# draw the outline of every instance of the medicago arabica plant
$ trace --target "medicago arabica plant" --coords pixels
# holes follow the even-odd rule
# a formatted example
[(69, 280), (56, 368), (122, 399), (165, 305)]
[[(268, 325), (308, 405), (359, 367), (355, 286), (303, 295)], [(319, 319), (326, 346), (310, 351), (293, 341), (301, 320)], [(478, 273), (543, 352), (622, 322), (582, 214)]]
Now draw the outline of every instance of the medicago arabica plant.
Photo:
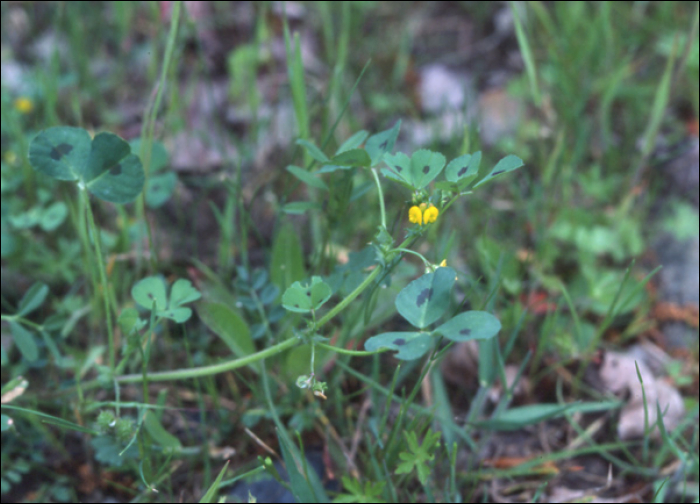
[[(368, 169), (375, 181), (379, 197), (380, 223), (373, 242), (376, 266), (363, 281), (337, 305), (318, 320), (317, 311), (333, 295), (330, 286), (319, 277), (313, 277), (310, 283), (295, 282), (283, 295), (283, 305), (288, 311), (305, 313), (310, 316), (306, 329), (298, 334), (311, 348), (311, 374), (298, 377), (297, 386), (312, 389), (317, 396), (324, 397), (326, 384), (316, 380), (314, 372), (315, 346), (342, 353), (363, 355), (390, 350), (396, 351), (395, 358), (412, 361), (423, 356), (442, 338), (456, 342), (493, 338), (501, 329), (500, 322), (491, 314), (481, 311), (469, 311), (458, 314), (434, 327), (449, 309), (452, 288), (457, 278), (456, 272), (443, 261), (434, 265), (422, 255), (408, 247), (421, 237), (456, 200), (498, 176), (523, 166), (522, 159), (512, 155), (505, 157), (490, 170), (481, 170), (481, 152), (463, 155), (446, 164), (443, 154), (423, 149), (416, 151), (410, 156), (401, 152), (391, 154), (400, 129), (400, 120), (390, 129), (368, 138), (366, 132), (357, 133), (341, 146), (331, 159), (308, 141), (298, 141), (322, 167), (313, 173), (292, 166), (288, 170), (310, 187), (320, 187), (317, 176), (341, 170)], [(395, 301), (397, 312), (416, 329), (409, 332), (388, 332), (370, 337), (364, 344), (366, 352), (356, 352), (329, 346), (320, 331), (322, 327), (364, 291), (375, 288), (396, 266), (405, 253), (419, 256), (425, 266), (425, 274), (402, 289)], [(410, 191), (412, 202), (407, 216), (410, 223), (404, 241), (397, 246), (387, 227), (385, 203), (380, 176)], [(444, 172), (444, 180), (432, 184)]]
[[(422, 149), (410, 155), (400, 152), (392, 154), (400, 129), (400, 120), (392, 128), (371, 136), (365, 130), (354, 134), (329, 158), (311, 142), (304, 140), (297, 141), (321, 167), (314, 172), (291, 166), (287, 170), (308, 186), (318, 189), (329, 188), (320, 177), (339, 171), (369, 170), (378, 191), (380, 221), (372, 245), (374, 251), (373, 268), (359, 284), (332, 308), (323, 314), (320, 309), (335, 293), (327, 281), (316, 275), (308, 281), (295, 282), (282, 294), (282, 305), (289, 311), (306, 316), (304, 328), (295, 330), (293, 337), (277, 342), (270, 340), (270, 346), (257, 352), (239, 352), (238, 358), (207, 366), (159, 372), (114, 376), (116, 383), (131, 383), (145, 381), (165, 381), (211, 375), (251, 365), (302, 344), (310, 345), (310, 374), (299, 376), (296, 383), (300, 388), (309, 388), (319, 397), (325, 397), (326, 384), (316, 379), (314, 367), (315, 348), (362, 357), (391, 349), (399, 360), (414, 360), (423, 356), (443, 338), (456, 342), (493, 338), (502, 326), (494, 315), (481, 311), (466, 311), (436, 325), (448, 310), (457, 273), (443, 261), (435, 265), (418, 252), (408, 248), (444, 215), (457, 200), (497, 177), (521, 167), (524, 163), (517, 156), (509, 155), (502, 159), (490, 170), (481, 167), (482, 153), (464, 154), (447, 163), (443, 154)], [(60, 151), (66, 145), (80, 144), (89, 153), (90, 139), (78, 129), (53, 128), (39, 134), (32, 147), (38, 153), (32, 160), (37, 170), (62, 179), (75, 180), (105, 200), (122, 203), (134, 198), (143, 188), (143, 174), (137, 159), (129, 153), (129, 146), (120, 146), (120, 152), (100, 164), (100, 170), (77, 168), (89, 155), (81, 155), (78, 163), (68, 163), (79, 149)], [(396, 310), (415, 330), (404, 332), (387, 332), (370, 337), (365, 343), (365, 351), (351, 350), (329, 345), (329, 338), (322, 334), (323, 327), (366, 291), (373, 292), (398, 264), (405, 254), (416, 255), (424, 263), (425, 273), (401, 290), (395, 301)], [(403, 241), (397, 246), (387, 226), (385, 202), (380, 176), (410, 192), (409, 223)], [(288, 206), (298, 213), (314, 208), (314, 204), (293, 203)], [(93, 155), (88, 162), (104, 150), (93, 147)], [(115, 142), (124, 142), (112, 135), (102, 134)], [(111, 369), (123, 369), (113, 361)], [(444, 180), (435, 180), (444, 172)], [(98, 136), (93, 143), (104, 137)], [(83, 173), (93, 174), (86, 178)]]
[[(290, 337), (279, 337), (271, 328), (265, 310), (274, 307), (280, 291), (267, 281), (268, 275), (254, 275), (249, 280), (249, 308), (257, 310), (263, 323), (254, 339), (265, 338), (265, 348), (257, 350), (243, 319), (224, 303), (202, 301), (197, 309), (201, 321), (224, 339), (236, 357), (205, 366), (150, 372), (151, 337), (159, 326), (168, 321), (183, 325), (193, 313), (186, 305), (200, 299), (200, 292), (184, 279), (174, 281), (168, 295), (167, 283), (163, 277), (151, 276), (137, 282), (130, 293), (141, 310), (123, 306), (117, 319), (127, 342), (119, 353), (112, 332), (111, 314), (118, 312), (108, 281), (98, 239), (93, 241), (109, 337), (109, 366), (102, 366), (99, 378), (81, 386), (85, 389), (100, 386), (142, 383), (144, 404), (148, 404), (148, 383), (209, 376), (247, 367), (261, 376), (267, 401), (282, 444), (294, 456), (294, 445), (284, 430), (272, 404), (264, 360), (302, 345), (309, 348), (309, 372), (296, 377), (296, 386), (326, 400), (329, 385), (316, 377), (316, 350), (361, 357), (393, 350), (398, 360), (417, 360), (432, 351), (431, 363), (444, 343), (491, 339), (499, 333), (502, 325), (492, 313), (475, 310), (449, 314), (457, 272), (444, 261), (433, 263), (411, 246), (441, 220), (455, 202), (495, 178), (523, 166), (522, 160), (510, 154), (490, 169), (481, 167), (481, 153), (465, 154), (447, 163), (443, 154), (422, 149), (410, 154), (392, 153), (400, 130), (400, 120), (390, 129), (371, 136), (364, 130), (353, 135), (330, 157), (308, 140), (297, 141), (320, 168), (314, 170), (291, 166), (286, 169), (314, 192), (338, 190), (332, 203), (335, 213), (345, 212), (351, 198), (348, 191), (323, 181), (338, 171), (342, 182), (363, 169), (372, 178), (369, 187), (376, 187), (379, 205), (379, 223), (370, 247), (356, 256), (360, 278), (342, 290), (332, 278), (313, 275), (309, 280), (294, 281), (282, 292), (281, 303), (297, 326)], [(148, 183), (140, 162), (127, 142), (107, 132), (92, 137), (79, 128), (56, 127), (40, 132), (30, 146), (30, 161), (37, 171), (57, 179), (76, 182), (79, 192), (81, 233), (88, 247), (89, 236), (98, 236), (88, 194), (111, 203), (122, 204), (135, 200)], [(371, 304), (375, 291), (385, 283), (407, 253), (421, 259), (425, 273), (407, 284), (395, 297), (396, 310), (413, 329), (375, 334), (365, 341), (363, 350), (348, 349), (331, 339), (325, 326), (364, 294), (364, 301)], [(384, 184), (388, 183), (392, 190), (407, 193), (408, 210), (402, 240), (398, 245), (388, 226)], [(438, 440), (435, 436), (424, 446), (412, 437), (413, 450), (421, 452), (421, 464), (402, 464), (397, 472), (417, 472), (424, 481)], [(127, 420), (120, 439), (130, 439), (120, 454), (133, 445), (142, 424), (152, 433), (164, 431), (154, 416), (147, 415), (145, 406), (139, 415), (138, 426)], [(295, 202), (283, 208), (291, 214), (324, 209), (314, 202)], [(142, 372), (122, 375), (136, 356)], [(160, 436), (172, 450), (182, 449), (172, 436)], [(99, 452), (106, 457), (113, 444), (108, 432), (99, 438), (110, 445)], [(331, 309), (324, 308), (335, 294), (341, 298)]]

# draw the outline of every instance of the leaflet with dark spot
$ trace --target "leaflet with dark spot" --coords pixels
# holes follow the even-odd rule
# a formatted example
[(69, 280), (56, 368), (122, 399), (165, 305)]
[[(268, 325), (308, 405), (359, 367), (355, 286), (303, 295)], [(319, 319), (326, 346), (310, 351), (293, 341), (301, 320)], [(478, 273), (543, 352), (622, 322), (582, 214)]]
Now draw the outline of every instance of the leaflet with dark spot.
[(64, 156), (71, 152), (73, 148), (71, 145), (63, 143), (51, 149), (50, 157), (54, 160), (58, 161)]
[(430, 300), (431, 297), (434, 290), (426, 288), (419, 294), (416, 300), (416, 305), (419, 307), (423, 305), (426, 301)]

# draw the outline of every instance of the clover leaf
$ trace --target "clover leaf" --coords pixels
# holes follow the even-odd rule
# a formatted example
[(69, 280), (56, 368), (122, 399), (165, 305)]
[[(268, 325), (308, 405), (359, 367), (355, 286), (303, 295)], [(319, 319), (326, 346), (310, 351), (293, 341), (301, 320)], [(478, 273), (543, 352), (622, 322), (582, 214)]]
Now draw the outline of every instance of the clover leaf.
[(376, 134), (368, 138), (365, 144), (365, 148), (371, 160), (371, 166), (375, 166), (381, 162), (384, 156), (392, 151), (397, 140), (401, 124), (401, 120), (398, 120), (392, 128)]
[(285, 292), (282, 299), (282, 304), (287, 310), (301, 313), (305, 313), (317, 310), (321, 306), (331, 297), (332, 293), (330, 286), (321, 279), (321, 277), (313, 276), (310, 284), (303, 284), (298, 281), (293, 283)]
[(456, 273), (452, 268), (442, 267), (413, 281), (400, 292), (396, 299), (396, 307), (400, 314), (410, 323), (417, 328), (422, 329), (442, 317), (449, 306), (450, 292), (455, 281)]
[(496, 335), (501, 329), (501, 323), (496, 317), (486, 312), (480, 311), (470, 311), (459, 314), (433, 331), (453, 341), (458, 342), (473, 340), (481, 340), (490, 338)]
[(499, 175), (513, 171), (524, 165), (523, 160), (514, 155), (509, 155), (499, 161), (493, 169), (473, 186), (475, 188), (488, 182)]
[(460, 156), (449, 163), (445, 170), (445, 177), (447, 181), (458, 184), (459, 187), (466, 187), (471, 181), (477, 177), (482, 155), (480, 151), (473, 154), (467, 154)]
[(493, 337), (500, 331), (501, 325), (497, 318), (488, 313), (479, 311), (470, 311), (459, 314), (430, 332), (423, 330), (443, 316), (449, 307), (451, 290), (456, 278), (455, 270), (448, 267), (440, 267), (435, 272), (426, 274), (407, 285), (398, 295), (395, 302), (397, 310), (407, 321), (421, 330), (413, 332), (391, 332), (379, 334), (368, 339), (363, 346), (368, 351), (388, 349), (397, 351), (396, 358), (403, 360), (412, 360), (422, 357), (430, 348), (436, 334), (454, 341), (481, 340)]
[(421, 332), (389, 332), (377, 335), (370, 338), (365, 342), (364, 348), (368, 351), (375, 351), (383, 349), (397, 350), (398, 352), (395, 357), (401, 360), (414, 360), (420, 358), (429, 350), (432, 339), (429, 333)]
[(137, 197), (143, 189), (145, 177), (140, 159), (132, 153), (129, 144), (115, 134), (105, 132), (98, 134), (91, 140), (88, 132), (80, 128), (60, 126), (43, 130), (31, 142), (29, 152), (30, 163), (37, 171), (59, 180), (74, 181), (99, 198), (117, 204), (128, 203)]
[(425, 187), (436, 178), (445, 166), (445, 158), (442, 154), (423, 149), (415, 152), (410, 158), (405, 154), (400, 152), (394, 155), (388, 155), (384, 156), (384, 161), (392, 170), (382, 169), (382, 173), (388, 178), (392, 179), (413, 190), (419, 190)]
[(165, 282), (161, 277), (153, 276), (142, 279), (133, 286), (131, 293), (137, 304), (148, 310), (155, 310), (156, 316), (170, 319), (178, 323), (183, 323), (191, 317), (193, 310), (182, 305), (195, 301), (201, 297), (201, 293), (193, 287), (189, 280), (181, 279), (177, 280), (172, 287), (169, 302), (166, 292)]

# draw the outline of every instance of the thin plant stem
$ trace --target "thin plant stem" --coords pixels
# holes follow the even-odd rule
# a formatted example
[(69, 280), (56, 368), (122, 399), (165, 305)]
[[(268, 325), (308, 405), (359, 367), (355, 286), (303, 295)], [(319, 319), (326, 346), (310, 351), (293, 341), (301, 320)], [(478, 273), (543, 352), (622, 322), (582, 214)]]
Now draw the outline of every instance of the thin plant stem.
[(376, 354), (385, 352), (390, 349), (382, 349), (374, 351), (365, 351), (351, 350), (333, 346), (318, 342), (316, 342), (315, 345), (323, 349), (335, 352), (341, 354), (352, 356), (358, 356), (358, 357), (375, 355)]
[(377, 174), (376, 169), (372, 168), (371, 171), (376, 183), (379, 196), (380, 207), (381, 223), (382, 227), (386, 230), (386, 219), (385, 206), (381, 184), (379, 178)]
[(358, 287), (316, 323), (315, 328), (318, 330), (344, 309), (365, 290), (370, 286), (383, 269), (377, 266)]
[(412, 250), (400, 247), (395, 249), (394, 250), (415, 255), (415, 256), (419, 257), (426, 266), (429, 266), (430, 262), (421, 254)]
[[(294, 338), (290, 338), (278, 344), (251, 355), (233, 360), (211, 365), (193, 368), (151, 373), (148, 374), (149, 381), (165, 381), (187, 379), (199, 377), (210, 376), (221, 373), (244, 367), (273, 356), (292, 348), (299, 344), (301, 340)], [(116, 378), (117, 382), (122, 383), (136, 383), (141, 382), (143, 378), (141, 374), (130, 374), (121, 376)]]
[[(147, 178), (149, 174), (150, 159), (153, 142), (155, 123), (160, 106), (165, 85), (168, 71), (173, 54), (178, 30), (182, 1), (176, 1), (173, 5), (170, 30), (167, 39), (165, 52), (155, 98), (147, 120), (144, 124), (142, 134), (143, 141), (141, 150), (141, 154), (145, 159), (144, 166)], [(137, 204), (137, 209), (139, 220), (145, 224), (148, 238), (150, 251), (151, 267), (155, 270), (157, 267), (157, 257), (154, 244), (152, 231), (149, 223), (145, 217), (145, 193), (143, 193)]]
[(93, 237), (100, 280), (102, 287), (102, 293), (108, 334), (109, 362), (110, 370), (114, 372), (116, 361), (116, 353), (112, 321), (112, 313), (110, 305), (109, 287), (107, 279), (106, 270), (101, 249), (100, 237), (95, 222), (88, 195), (86, 190), (81, 190), (81, 196), (84, 200), (85, 207), (90, 228)]

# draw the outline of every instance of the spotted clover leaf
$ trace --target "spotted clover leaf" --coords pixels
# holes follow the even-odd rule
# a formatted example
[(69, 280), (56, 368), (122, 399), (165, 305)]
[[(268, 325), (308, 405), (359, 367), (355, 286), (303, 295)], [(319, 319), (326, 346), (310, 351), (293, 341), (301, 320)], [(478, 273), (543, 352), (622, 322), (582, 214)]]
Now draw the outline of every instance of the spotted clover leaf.
[(396, 358), (402, 360), (412, 360), (422, 357), (431, 347), (436, 335), (440, 335), (455, 342), (487, 339), (495, 336), (501, 330), (501, 325), (497, 318), (488, 313), (480, 311), (467, 311), (455, 316), (432, 331), (424, 330), (443, 316), (450, 305), (450, 294), (456, 278), (456, 272), (450, 267), (440, 267), (434, 272), (426, 274), (407, 285), (398, 295), (395, 302), (398, 312), (412, 325), (420, 330), (415, 332), (391, 332), (379, 334), (368, 339), (364, 346), (367, 351), (386, 349), (397, 351)]

